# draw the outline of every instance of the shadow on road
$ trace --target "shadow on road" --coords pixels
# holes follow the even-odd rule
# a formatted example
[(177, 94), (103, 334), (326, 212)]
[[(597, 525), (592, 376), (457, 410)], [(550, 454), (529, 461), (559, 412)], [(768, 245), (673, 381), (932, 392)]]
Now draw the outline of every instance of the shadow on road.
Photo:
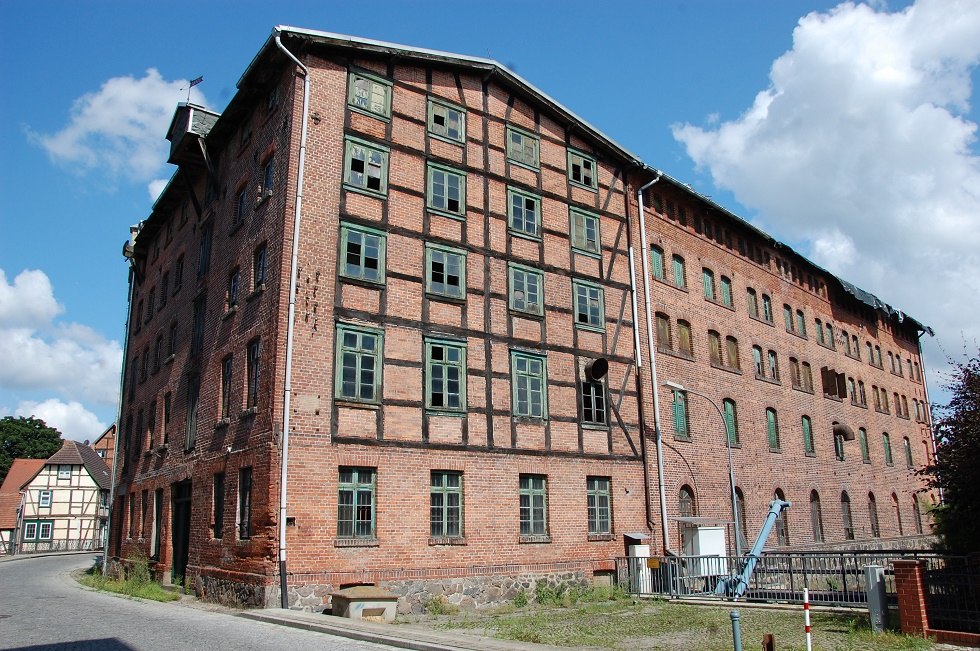
[(45, 644), (13, 648), (11, 651), (134, 651), (134, 648), (114, 638), (106, 638), (104, 639), (80, 640), (68, 642)]

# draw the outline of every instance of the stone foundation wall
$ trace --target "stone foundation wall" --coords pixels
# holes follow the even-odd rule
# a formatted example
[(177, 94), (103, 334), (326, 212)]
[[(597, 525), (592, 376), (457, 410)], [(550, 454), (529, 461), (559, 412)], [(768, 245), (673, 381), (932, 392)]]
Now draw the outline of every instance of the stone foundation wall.
[[(195, 593), (199, 599), (218, 603), (232, 607), (279, 607), (278, 598), (279, 590), (271, 586), (251, 584), (207, 575), (197, 574), (193, 579), (192, 585)], [(275, 600), (270, 600), (270, 592), (275, 592)]]

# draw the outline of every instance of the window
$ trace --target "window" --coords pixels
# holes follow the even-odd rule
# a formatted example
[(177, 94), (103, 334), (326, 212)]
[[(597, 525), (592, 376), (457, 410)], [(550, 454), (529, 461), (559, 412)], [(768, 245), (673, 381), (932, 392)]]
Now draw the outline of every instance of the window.
[(199, 279), (205, 276), (209, 268), (213, 236), (213, 221), (209, 221), (202, 226), (199, 244), (198, 268), (197, 275)]
[(141, 368), (140, 383), (145, 382), (148, 376), (150, 365), (149, 351), (149, 347), (145, 347), (143, 351), (142, 356), (140, 367)]
[(537, 136), (512, 126), (508, 126), (506, 132), (507, 143), (506, 150), (508, 160), (529, 167), (536, 169), (539, 167), (539, 140)]
[(826, 343), (828, 347), (835, 350), (836, 348), (835, 340), (833, 330), (833, 325), (829, 322), (825, 324), (826, 334)]
[(805, 316), (803, 310), (796, 310), (796, 333), (802, 337), (807, 337)]
[(261, 338), (256, 338), (248, 343), (247, 350), (246, 409), (253, 409), (257, 408), (259, 401), (260, 373), (261, 349)]
[(224, 507), (225, 491), (225, 473), (216, 473), (213, 477), (213, 501), (212, 505), (213, 519), (213, 538), (220, 540), (223, 536)]
[(767, 295), (763, 293), (762, 298), (763, 315), (762, 315), (764, 320), (770, 323), (774, 322), (773, 321), (773, 316), (772, 303), (771, 298)]
[(876, 499), (873, 493), (869, 492), (868, 497), (868, 505), (870, 529), (872, 537), (877, 538), (881, 536), (880, 526), (877, 508)]
[(740, 487), (735, 487), (735, 501), (738, 514), (738, 518), (740, 529), (736, 533), (743, 549), (748, 549), (749, 545), (746, 536), (748, 533), (747, 516), (744, 493)]
[(723, 365), (723, 354), (720, 333), (709, 329), (708, 333), (710, 362), (714, 365), (720, 366)]
[(448, 214), (455, 217), (465, 216), (466, 210), (466, 174), (447, 167), (440, 166), (430, 163), (428, 167), (427, 194), (427, 207), (434, 211)]
[(263, 167), (260, 195), (263, 199), (271, 197), (274, 189), (274, 173), (275, 171), (274, 158), (270, 157), (265, 163)]
[(510, 284), (510, 309), (516, 311), (539, 315), (543, 314), (543, 276), (541, 272), (525, 267), (511, 264), (509, 268)]
[(59, 464), (57, 471), (57, 476), (58, 480), (70, 480), (72, 473), (72, 466), (69, 464)]
[(874, 365), (875, 363), (873, 348), (871, 342), (866, 342), (866, 348), (867, 360), (869, 364)]
[(511, 350), (512, 388), (512, 412), (514, 416), (537, 418), (547, 418), (546, 365), (546, 357), (534, 355)]
[(170, 276), (169, 272), (165, 272), (162, 276), (161, 283), (161, 289), (159, 301), (159, 309), (163, 309), (167, 305), (169, 286), (169, 280)]
[(249, 539), (252, 534), (251, 508), (252, 500), (252, 467), (239, 468), (238, 497), (238, 509), (237, 520), (239, 539), (244, 540)]
[(863, 463), (870, 463), (870, 454), (866, 428), (859, 428), (858, 436), (862, 459)]
[(237, 195), (235, 203), (235, 210), (233, 220), (233, 224), (236, 225), (241, 224), (246, 219), (246, 211), (248, 204), (248, 197), (247, 188), (242, 187)]
[(147, 431), (148, 439), (147, 444), (149, 449), (151, 449), (154, 443), (154, 438), (156, 426), (156, 420), (157, 404), (155, 399), (149, 404), (148, 415)]
[(462, 506), (463, 502), (462, 483), (462, 473), (451, 471), (432, 471), (430, 483), (430, 535), (435, 538), (462, 537)]
[(678, 514), (682, 517), (694, 517), (696, 512), (696, 506), (693, 491), (689, 486), (685, 485), (680, 488), (678, 495)]
[(657, 337), (657, 345), (660, 350), (672, 350), (673, 346), (672, 342), (669, 317), (661, 313), (656, 313)]
[(52, 502), (52, 491), (48, 490), (43, 490), (39, 492), (38, 506), (44, 508), (50, 507)]
[(690, 324), (686, 321), (682, 320), (677, 320), (678, 342), (678, 352), (689, 357), (693, 357), (693, 342)]
[(581, 380), (580, 384), (582, 395), (582, 420), (584, 424), (605, 425), (607, 421), (606, 414), (605, 387), (601, 380), (591, 380), (586, 378)]
[(825, 333), (824, 332), (821, 320), (818, 317), (815, 321), (815, 326), (816, 340), (818, 344), (822, 345), (826, 345)]
[(891, 446), (890, 441), (890, 436), (887, 432), (883, 432), (882, 437), (882, 441), (884, 452), (884, 456), (886, 465), (891, 466), (893, 465), (893, 459)]
[(883, 368), (883, 364), (882, 359), (881, 350), (880, 346), (876, 345), (874, 347), (875, 365), (879, 368)]
[(747, 288), (746, 292), (747, 303), (747, 307), (750, 317), (758, 319), (759, 317), (759, 309), (758, 296), (756, 290), (752, 288)]
[(548, 536), (547, 521), (547, 476), (534, 474), (521, 474), (519, 478), (520, 527), (520, 536)]
[(598, 215), (582, 211), (574, 208), (570, 208), (570, 222), (571, 244), (573, 250), (583, 253), (601, 255), (600, 230), (600, 221)]
[(810, 417), (804, 414), (801, 419), (801, 424), (803, 436), (804, 450), (806, 455), (815, 455), (815, 447), (812, 429), (812, 423)]
[(705, 298), (712, 301), (716, 300), (715, 288), (714, 273), (705, 267), (702, 271), (703, 277), (703, 286)]
[[(788, 525), (788, 513), (786, 509), (781, 510), (776, 519), (775, 526), (777, 534), (777, 544), (780, 546), (785, 546), (790, 544)], [(785, 496), (782, 490), (778, 488), (774, 490), (774, 499), (778, 500), (785, 501)]]
[(263, 288), (266, 282), (267, 262), (267, 246), (264, 243), (255, 250), (253, 257), (253, 291), (257, 291)]
[(346, 142), (344, 173), (344, 184), (349, 189), (375, 195), (383, 195), (387, 194), (388, 164), (389, 151), (385, 148), (359, 140), (349, 138)]
[(47, 521), (42, 520), (40, 521), (24, 521), (23, 540), (31, 542), (40, 541), (48, 541), (53, 539), (53, 522), (49, 520)]
[(733, 307), (733, 302), (732, 283), (731, 279), (725, 276), (721, 276), (720, 280), (721, 292), (721, 300), (722, 304), (729, 308)]
[(337, 324), (337, 377), (335, 381), (336, 399), (363, 402), (378, 402), (380, 398), (382, 364), (383, 338), (382, 330), (359, 328), (344, 324)]
[(651, 275), (656, 280), (664, 281), (665, 277), (664, 258), (663, 250), (659, 247), (651, 244), (650, 251)]
[(147, 307), (145, 317), (145, 322), (148, 323), (151, 321), (154, 311), (156, 307), (156, 289), (152, 288), (149, 292), (147, 300)]
[(779, 377), (778, 358), (776, 352), (772, 350), (769, 350), (767, 355), (769, 376), (771, 380), (779, 382)]
[(923, 535), (923, 526), (922, 517), (917, 496), (913, 495), (912, 498), (912, 509), (917, 535)]
[(855, 538), (850, 498), (846, 492), (842, 492), (841, 498), (842, 521), (844, 532), (844, 536), (846, 540), (854, 540)]
[(186, 425), (184, 449), (189, 450), (193, 449), (195, 444), (198, 419), (199, 398), (200, 390), (200, 377), (197, 375), (192, 375), (188, 377), (188, 382), (186, 406)]
[(590, 329), (603, 330), (605, 326), (603, 295), (602, 287), (581, 281), (574, 281), (573, 286), (575, 321), (576, 326)]
[(727, 398), (723, 400), (723, 411), (729, 445), (740, 445), (740, 438), (738, 429), (737, 408), (735, 401)]
[(672, 407), (675, 438), (688, 439), (690, 434), (687, 397), (685, 392), (676, 390), (672, 390), (673, 398)]
[(728, 358), (728, 363), (729, 367), (736, 370), (740, 370), (740, 360), (738, 342), (736, 338), (732, 336), (728, 336), (726, 339)]
[(812, 393), (814, 392), (813, 377), (811, 365), (807, 362), (802, 362), (802, 390)]
[(597, 189), (596, 159), (586, 154), (571, 150), (568, 150), (568, 178), (574, 184), (593, 190)]
[(753, 359), (755, 370), (756, 378), (765, 378), (765, 370), (763, 365), (762, 350), (760, 346), (755, 345), (752, 349), (753, 351)]
[(229, 310), (237, 306), (238, 302), (240, 279), (240, 270), (236, 267), (229, 276), (226, 297), (226, 309)]
[(192, 327), (191, 352), (193, 354), (199, 353), (203, 346), (205, 327), (206, 305), (206, 295), (203, 294), (194, 300), (193, 306)]
[(822, 515), (820, 500), (817, 490), (812, 490), (810, 494), (810, 508), (811, 522), (814, 542), (824, 542)]
[(588, 528), (588, 533), (594, 535), (611, 534), (611, 501), (610, 478), (606, 477), (587, 477)]
[(341, 223), (341, 262), (340, 275), (347, 278), (376, 283), (384, 283), (385, 276), (386, 235), (381, 231), (373, 229)]
[(170, 327), (168, 341), (168, 357), (176, 355), (177, 345), (177, 340), (178, 326), (177, 322), (173, 322)]
[(135, 392), (138, 381), (139, 373), (139, 357), (134, 357), (131, 364), (132, 370), (129, 387), (128, 399), (131, 403), (135, 398)]
[(898, 498), (896, 493), (892, 493), (891, 497), (892, 501), (893, 510), (895, 515), (899, 536), (904, 536), (904, 530)]
[(182, 279), (184, 264), (184, 256), (179, 256), (175, 264), (174, 273), (173, 293), (176, 294), (182, 286)]
[(164, 401), (162, 442), (165, 446), (169, 440), (169, 426), (172, 409), (172, 392), (167, 392), (164, 397)]
[(675, 254), (672, 259), (673, 261), (673, 283), (679, 288), (686, 288), (685, 265), (684, 257)]
[(906, 464), (909, 469), (914, 467), (911, 445), (908, 437), (903, 437), (903, 446)]
[(391, 112), (391, 83), (379, 77), (360, 71), (356, 72), (352, 71), (349, 76), (348, 99), (348, 105), (357, 111), (383, 118), (390, 118)]
[(466, 346), (461, 343), (432, 340), (426, 340), (425, 345), (426, 373), (426, 407), (431, 410), (448, 411), (465, 411), (467, 405), (466, 398)]
[(375, 468), (341, 467), (339, 471), (338, 496), (338, 520), (337, 537), (342, 538), (362, 538), (371, 539), (375, 537)]
[[(842, 434), (833, 431), (834, 450), (836, 459), (840, 461), (845, 461), (845, 456), (844, 439)], [(840, 424), (835, 421), (832, 426), (835, 427)]]
[(790, 357), (789, 359), (791, 371), (791, 381), (793, 388), (799, 389), (802, 388), (802, 376), (799, 362), (796, 358)]
[(859, 403), (863, 406), (867, 406), (867, 402), (865, 386), (863, 381), (859, 380), (857, 384), (858, 390), (858, 399)]
[(517, 234), (536, 238), (540, 237), (540, 200), (537, 196), (508, 187), (508, 221), (511, 231)]
[(787, 332), (793, 332), (794, 330), (793, 315), (792, 308), (785, 303), (783, 307), (784, 315), (785, 328)]
[(776, 410), (767, 407), (766, 412), (767, 429), (770, 451), (778, 451), (780, 448), (780, 443), (777, 414)]
[(465, 110), (456, 106), (429, 98), (428, 104), (428, 131), (432, 135), (455, 142), (461, 143), (465, 142)]
[(464, 251), (431, 244), (427, 244), (425, 249), (426, 257), (426, 289), (427, 293), (459, 299), (465, 298), (466, 284), (465, 278), (466, 264), (466, 255)]

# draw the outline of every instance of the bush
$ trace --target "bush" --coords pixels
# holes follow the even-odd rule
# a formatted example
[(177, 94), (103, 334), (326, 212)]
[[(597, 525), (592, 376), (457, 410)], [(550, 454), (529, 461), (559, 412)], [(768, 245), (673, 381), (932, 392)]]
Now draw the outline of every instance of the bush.
[(444, 594), (439, 596), (424, 598), (422, 600), (422, 604), (428, 614), (437, 615), (455, 615), (459, 613), (459, 607), (449, 602), (448, 598)]
[(127, 559), (127, 563), (123, 574), (124, 578), (109, 576), (104, 576), (98, 568), (94, 567), (78, 579), (80, 583), (99, 590), (159, 601), (172, 601), (180, 598), (178, 594), (164, 590), (162, 586), (154, 581), (151, 572), (148, 559), (145, 554), (138, 552)]
[(517, 593), (513, 601), (514, 606), (518, 608), (523, 608), (527, 606), (529, 601), (525, 590), (522, 587)]

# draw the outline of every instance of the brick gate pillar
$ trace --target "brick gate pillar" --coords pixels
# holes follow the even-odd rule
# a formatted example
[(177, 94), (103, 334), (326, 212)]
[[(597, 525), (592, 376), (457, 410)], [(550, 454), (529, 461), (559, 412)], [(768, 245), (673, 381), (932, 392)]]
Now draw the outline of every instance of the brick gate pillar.
[(913, 560), (896, 560), (892, 562), (898, 598), (901, 629), (904, 634), (925, 637), (928, 630), (928, 617), (926, 609), (926, 601), (924, 577), (925, 561)]

